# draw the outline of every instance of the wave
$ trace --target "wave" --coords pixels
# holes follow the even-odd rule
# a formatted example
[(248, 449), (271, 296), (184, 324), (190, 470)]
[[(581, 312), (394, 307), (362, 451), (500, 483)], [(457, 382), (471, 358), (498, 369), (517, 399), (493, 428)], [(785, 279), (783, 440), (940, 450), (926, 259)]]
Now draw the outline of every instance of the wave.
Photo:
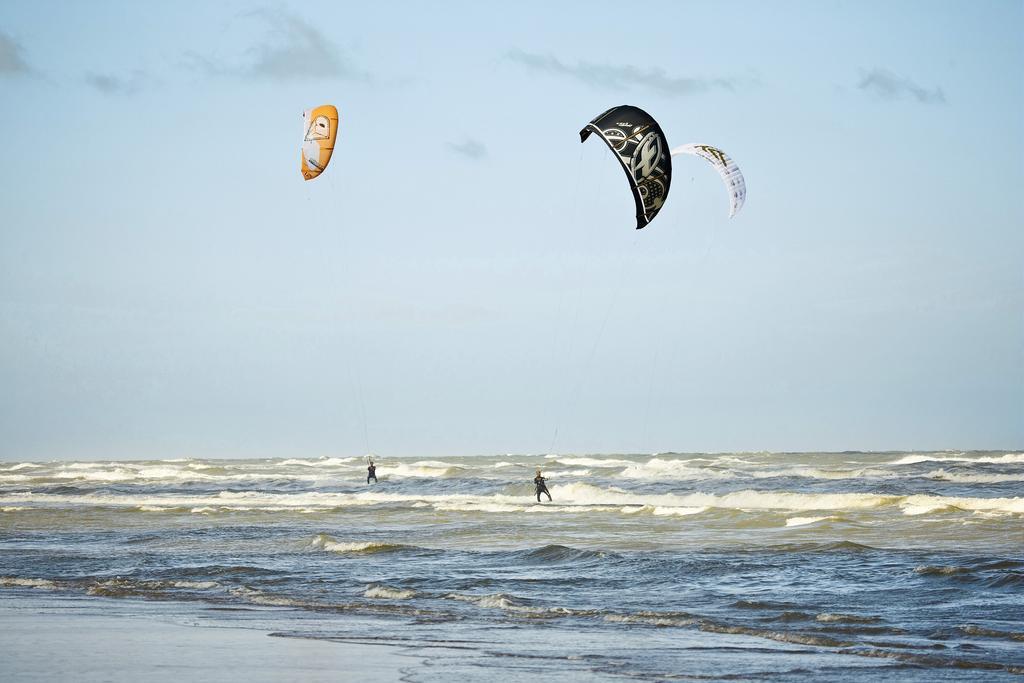
[(646, 494), (630, 492), (613, 487), (601, 488), (584, 482), (552, 487), (553, 494), (577, 504), (648, 505), (656, 507), (691, 508), (723, 508), (752, 510), (775, 509), (800, 511), (838, 509), (874, 508), (897, 503), (902, 497), (857, 493), (835, 493), (819, 494), (775, 492), (748, 490), (724, 494), (701, 493), (683, 494)]
[(1011, 588), (1024, 586), (1024, 571), (1018, 571), (1024, 567), (1024, 562), (1012, 560), (1001, 560), (999, 561), (982, 561), (967, 566), (957, 565), (942, 565), (936, 566), (924, 565), (916, 567), (914, 571), (920, 576), (951, 579), (956, 581), (979, 584), (989, 588)]
[(25, 463), (20, 463), (13, 466), (4, 468), (0, 468), (0, 472), (8, 472), (17, 471), (25, 469), (38, 468), (43, 466), (36, 463), (31, 463), (27, 462)]
[(658, 458), (653, 458), (644, 463), (629, 463), (619, 475), (625, 478), (661, 480), (665, 479), (680, 480), (692, 480), (725, 479), (733, 478), (738, 475), (731, 471), (712, 468), (699, 467), (693, 467), (691, 461), (668, 460)]
[(373, 585), (368, 587), (364, 593), (364, 597), (370, 598), (396, 600), (403, 600), (410, 599), (416, 596), (416, 592), (412, 590), (401, 589), (378, 585)]
[(615, 555), (602, 551), (583, 550), (556, 544), (550, 544), (540, 548), (512, 553), (519, 559), (528, 562), (537, 562), (547, 564), (579, 562), (579, 561), (596, 559), (600, 560), (611, 557), (616, 557)]
[(741, 609), (766, 610), (786, 610), (796, 608), (800, 606), (789, 602), (740, 600), (732, 603), (731, 607)]
[(724, 494), (699, 493), (685, 494), (646, 494), (630, 492), (614, 487), (602, 488), (586, 483), (574, 483), (552, 487), (552, 494), (575, 504), (647, 505), (669, 507), (702, 507), (747, 510), (786, 510), (797, 511), (869, 509), (903, 505), (910, 506), (955, 507), (964, 511), (985, 510), (999, 510), (1024, 514), (1024, 498), (973, 498), (924, 495), (888, 495), (868, 493), (806, 493), (747, 490)]
[(185, 495), (174, 493), (137, 494), (114, 492), (63, 493), (15, 492), (0, 494), (0, 507), (34, 504), (105, 507), (128, 507), (150, 512), (167, 512), (169, 508), (181, 508), (197, 514), (215, 514), (223, 512), (280, 512), (309, 513), (353, 507), (388, 504), (414, 506), (431, 506), (438, 510), (504, 513), (531, 512), (617, 512), (629, 514), (648, 512), (653, 515), (684, 516), (719, 509), (750, 512), (767, 511), (818, 513), (798, 517), (824, 517), (831, 512), (892, 508), (910, 516), (962, 512), (1024, 514), (1024, 497), (1007, 498), (956, 497), (925, 494), (902, 495), (873, 493), (829, 493), (770, 491), (748, 489), (727, 493), (649, 493), (582, 482), (551, 485), (554, 505), (537, 505), (532, 495), (487, 494), (405, 493), (384, 487), (352, 492), (313, 491), (297, 492), (240, 491), (224, 490), (202, 494)]
[(983, 483), (1000, 483), (1024, 481), (1024, 472), (1015, 474), (968, 474), (953, 472), (949, 472), (944, 469), (939, 469), (927, 473), (923, 475), (924, 477), (954, 483), (963, 483), (968, 484)]
[(528, 468), (532, 466), (525, 463), (519, 463), (507, 461), (501, 461), (491, 465), (491, 469), (501, 469), (513, 467), (517, 467)]
[(1024, 642), (1024, 633), (1020, 632), (1003, 631), (972, 625), (964, 625), (957, 628), (966, 635), (969, 635), (1005, 639)]
[(319, 467), (333, 467), (346, 466), (356, 462), (362, 463), (361, 458), (355, 457), (342, 458), (332, 457), (314, 459), (288, 459), (273, 463), (282, 466)]
[(545, 477), (552, 479), (570, 477), (587, 477), (592, 475), (592, 471), (588, 469), (580, 469), (578, 470), (544, 470)]
[(881, 622), (882, 618), (875, 616), (865, 616), (835, 613), (822, 613), (815, 616), (816, 621), (826, 623), (872, 624)]
[(839, 653), (864, 657), (872, 657), (892, 659), (909, 664), (932, 668), (945, 668), (972, 669), (996, 671), (1004, 671), (1014, 674), (1024, 674), (1024, 667), (981, 660), (974, 660), (933, 655), (926, 655), (895, 651), (878, 648), (871, 648), (867, 649), (858, 648), (839, 650)]
[(484, 502), (469, 500), (457, 500), (449, 502), (442, 501), (433, 503), (432, 508), (439, 511), (458, 512), (489, 512), (496, 513), (517, 512), (523, 509), (523, 503), (516, 504), (512, 503), (505, 504)]
[(922, 455), (914, 454), (905, 456), (887, 464), (895, 466), (916, 464), (924, 462), (954, 462), (988, 464), (1024, 464), (1024, 453), (1009, 453), (1001, 456), (964, 457), (964, 453), (954, 456), (932, 455), (934, 454)]
[(139, 505), (136, 509), (141, 512), (178, 512), (185, 511), (185, 508), (170, 506), (144, 505)]
[(242, 587), (234, 588), (229, 591), (231, 595), (250, 603), (259, 605), (302, 608), (318, 607), (315, 603), (290, 598), (282, 596), (272, 595), (259, 590), (243, 586)]
[(133, 597), (166, 598), (175, 597), (170, 594), (178, 590), (197, 591), (205, 591), (220, 588), (221, 584), (214, 581), (166, 580), (141, 580), (120, 577), (101, 581), (94, 582), (86, 588), (86, 592), (91, 595), (106, 597)]
[(229, 580), (239, 577), (265, 577), (279, 575), (279, 571), (251, 565), (202, 565), (188, 568), (189, 573), (201, 574), (207, 576), (213, 576), (224, 577)]
[(832, 516), (824, 516), (822, 517), (796, 517), (788, 518), (785, 523), (786, 527), (804, 526), (817, 523), (817, 522), (835, 520), (839, 518)]
[(685, 613), (638, 612), (631, 614), (607, 614), (603, 616), (604, 621), (612, 623), (637, 624), (667, 627), (676, 627), (687, 626), (698, 623), (697, 619)]
[[(700, 514), (709, 510), (709, 506), (700, 506), (688, 507), (686, 506), (678, 507), (653, 506), (650, 511), (653, 516), (688, 516)], [(646, 508), (651, 506), (643, 506)]]
[(794, 644), (829, 647), (848, 647), (856, 644), (852, 642), (839, 640), (828, 636), (816, 634), (790, 631), (782, 631), (735, 625), (726, 625), (704, 620), (699, 623), (698, 628), (703, 631), (726, 634), (754, 636), (776, 641)]
[(317, 534), (305, 547), (306, 550), (339, 553), (354, 553), (365, 554), (393, 552), (411, 549), (413, 546), (372, 541), (360, 542), (347, 542), (339, 541), (326, 534)]
[(60, 588), (60, 585), (53, 581), (45, 579), (33, 578), (24, 578), (4, 576), (0, 576), (0, 586), (7, 587), (44, 589), (49, 590), (56, 590)]
[(958, 512), (962, 512), (963, 510), (953, 505), (938, 502), (931, 504), (901, 504), (902, 514), (909, 516), (915, 516), (927, 514)]
[(465, 469), (454, 464), (437, 461), (420, 461), (411, 463), (377, 464), (378, 477), (428, 478), (456, 477)]
[(807, 553), (854, 552), (874, 552), (880, 549), (871, 546), (851, 541), (834, 541), (836, 542), (812, 543), (797, 543), (768, 546), (760, 549), (765, 552), (786, 553)]
[(496, 609), (524, 616), (551, 618), (570, 616), (593, 616), (599, 614), (599, 610), (583, 610), (557, 606), (536, 606), (528, 604), (523, 600), (504, 593), (477, 595), (454, 593), (450, 593), (442, 597), (446, 599), (468, 603), (486, 609)]
[[(1024, 482), (1024, 471), (958, 471), (976, 466), (1010, 466), (1024, 464), (1024, 453), (975, 453), (855, 454), (853, 459), (829, 454), (807, 454), (748, 454), (744, 457), (722, 454), (703, 457), (681, 454), (659, 454), (652, 457), (547, 455), (545, 464), (559, 468), (549, 474), (557, 478), (599, 477), (602, 485), (617, 479), (628, 487), (645, 482), (704, 482), (711, 489), (733, 480), (765, 481), (775, 479), (793, 481), (796, 488), (804, 488), (800, 481), (928, 480), (968, 485)], [(118, 484), (157, 488), (160, 484), (190, 486), (222, 485), (226, 487), (271, 482), (278, 488), (300, 483), (313, 488), (326, 483), (355, 484), (363, 479), (363, 460), (357, 456), (277, 459), (208, 461), (192, 459), (123, 461), (16, 463), (0, 468), (0, 485), (22, 486), (35, 484), (112, 485)], [(440, 460), (385, 460), (378, 463), (378, 476), (384, 480), (464, 478), (517, 478), (515, 468), (528, 468), (534, 465), (512, 459), (486, 456)], [(916, 463), (937, 463), (948, 467), (931, 468), (927, 473), (899, 469)], [(651, 505), (663, 507), (700, 507), (700, 504), (682, 505), (648, 501)]]
[(133, 484), (148, 485), (166, 483), (180, 484), (214, 482), (227, 484), (232, 483), (262, 482), (283, 480), (292, 481), (317, 482), (323, 479), (323, 475), (298, 474), (292, 473), (254, 472), (236, 473), (220, 468), (196, 468), (190, 467), (183, 469), (156, 467), (133, 469), (118, 467), (106, 470), (61, 470), (50, 472), (34, 471), (28, 474), (0, 474), (0, 482), (16, 483), (21, 482), (45, 483), (50, 482), (69, 482)]
[(914, 571), (920, 575), (931, 576), (949, 576), (964, 575), (973, 573), (974, 569), (968, 567), (948, 566), (917, 566)]
[(602, 458), (567, 456), (548, 455), (546, 459), (565, 465), (578, 465), (586, 467), (605, 468), (624, 467), (634, 465), (634, 461), (612, 458)]

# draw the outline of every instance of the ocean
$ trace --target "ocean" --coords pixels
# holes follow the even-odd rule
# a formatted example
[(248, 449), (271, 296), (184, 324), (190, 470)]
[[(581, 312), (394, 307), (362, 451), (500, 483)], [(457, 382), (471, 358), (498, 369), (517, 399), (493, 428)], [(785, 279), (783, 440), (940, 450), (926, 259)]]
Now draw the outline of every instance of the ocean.
[[(1024, 452), (948, 452), (511, 455), (423, 459), (378, 457), (376, 484), (366, 484), (366, 461), (359, 456), (300, 459), (0, 462), (0, 600), (62, 601), (123, 605), (154, 604), (192, 622), (236, 626), (296, 639), (385, 645), (416, 657), (403, 676), (407, 681), (524, 680), (555, 674), (563, 681), (636, 680), (1020, 680), (1024, 672)], [(531, 479), (542, 468), (554, 500), (537, 503)]]

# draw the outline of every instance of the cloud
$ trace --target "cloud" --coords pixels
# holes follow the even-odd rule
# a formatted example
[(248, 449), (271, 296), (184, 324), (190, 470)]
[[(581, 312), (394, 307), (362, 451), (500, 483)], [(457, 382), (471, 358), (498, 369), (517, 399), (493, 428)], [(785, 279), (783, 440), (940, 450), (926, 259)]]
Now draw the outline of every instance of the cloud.
[(481, 160), (487, 156), (487, 148), (480, 142), (473, 139), (467, 139), (466, 141), (458, 144), (449, 142), (445, 144), (452, 151), (460, 155), (473, 160)]
[(145, 87), (150, 79), (144, 71), (136, 70), (126, 79), (111, 75), (89, 72), (85, 77), (86, 83), (105, 95), (119, 96), (129, 96), (135, 94)]
[(190, 66), (211, 75), (223, 75), (262, 80), (287, 81), (291, 80), (336, 79), (369, 81), (369, 74), (357, 67), (336, 48), (318, 29), (301, 18), (287, 13), (260, 10), (246, 15), (261, 20), (268, 28), (268, 34), (264, 39), (247, 50), (241, 64), (225, 65), (205, 56), (190, 52), (185, 56)]
[(574, 65), (566, 64), (553, 56), (528, 53), (518, 49), (514, 49), (506, 53), (506, 58), (531, 70), (571, 78), (595, 87), (622, 90), (641, 87), (663, 94), (675, 96), (698, 94), (717, 89), (733, 91), (740, 86), (752, 83), (752, 79), (728, 78), (685, 78), (669, 76), (662, 68), (643, 69), (633, 66), (615, 66), (581, 62)]
[(0, 76), (10, 76), (30, 75), (35, 72), (24, 59), (22, 47), (13, 38), (0, 31)]
[(929, 90), (907, 78), (901, 77), (887, 70), (876, 67), (862, 77), (857, 87), (862, 90), (868, 91), (885, 100), (895, 100), (910, 97), (921, 103), (928, 104), (944, 104), (946, 100), (943, 91), (937, 87), (933, 90)]

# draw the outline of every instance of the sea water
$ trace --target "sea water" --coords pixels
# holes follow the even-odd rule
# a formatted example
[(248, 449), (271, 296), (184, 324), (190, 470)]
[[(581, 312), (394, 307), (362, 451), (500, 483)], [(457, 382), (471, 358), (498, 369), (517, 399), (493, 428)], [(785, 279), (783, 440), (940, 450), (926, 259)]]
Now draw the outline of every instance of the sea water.
[[(521, 455), (377, 459), (378, 483), (367, 485), (364, 458), (344, 458), (0, 463), (0, 596), (171, 601), (183, 612), (290, 637), (399, 645), (424, 663), (409, 672), (408, 680), (517, 680), (555, 674), (563, 680), (651, 679), (814, 680), (1019, 680), (1024, 671), (1024, 453), (988, 452), (785, 453)], [(531, 479), (542, 468), (554, 500), (537, 503)]]

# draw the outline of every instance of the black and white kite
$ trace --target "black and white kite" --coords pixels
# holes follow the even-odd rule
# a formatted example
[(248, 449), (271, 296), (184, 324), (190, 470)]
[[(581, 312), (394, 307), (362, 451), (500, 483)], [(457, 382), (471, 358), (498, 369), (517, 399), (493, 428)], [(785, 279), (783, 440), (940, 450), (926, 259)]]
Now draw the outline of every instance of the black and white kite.
[(593, 133), (597, 133), (616, 155), (629, 179), (636, 206), (637, 229), (641, 229), (653, 220), (662, 207), (668, 195), (671, 181), (671, 156), (665, 136), (659, 124), (647, 113), (637, 107), (622, 105), (608, 110), (591, 121), (580, 133), (582, 143)]

